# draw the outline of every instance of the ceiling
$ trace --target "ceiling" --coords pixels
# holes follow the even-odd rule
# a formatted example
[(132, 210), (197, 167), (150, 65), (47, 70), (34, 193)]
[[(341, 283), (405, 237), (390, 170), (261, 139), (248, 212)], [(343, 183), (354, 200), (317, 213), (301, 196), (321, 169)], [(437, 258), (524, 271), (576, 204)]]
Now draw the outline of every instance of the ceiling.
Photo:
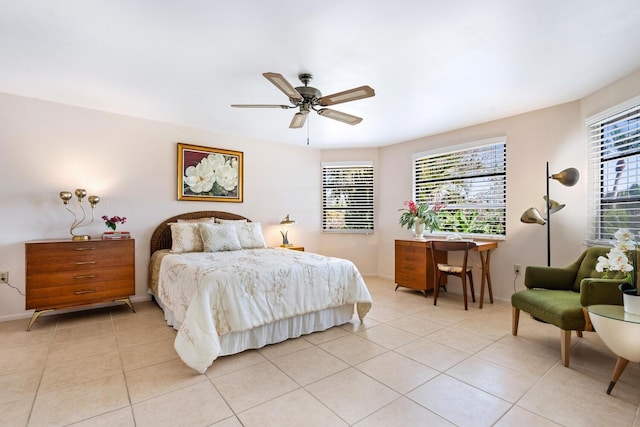
[[(636, 0), (459, 0), (450, 2), (429, 0), (327, 0), (319, 2), (243, 0), (239, 1), (187, 0), (69, 0), (53, 2), (49, 0), (0, 0), (0, 92), (18, 95), (277, 142), (305, 146), (308, 134), (314, 148), (352, 148), (384, 146), (579, 99), (640, 68), (640, 3)], [(288, 129), (294, 110), (230, 108), (230, 104), (287, 104), (286, 96), (262, 76), (263, 71), (280, 73), (294, 86), (299, 86), (298, 74), (305, 71), (315, 75), (311, 84), (326, 95), (366, 84), (376, 89), (376, 97), (341, 104), (331, 108), (365, 118), (362, 123), (352, 126), (312, 114), (303, 129)]]

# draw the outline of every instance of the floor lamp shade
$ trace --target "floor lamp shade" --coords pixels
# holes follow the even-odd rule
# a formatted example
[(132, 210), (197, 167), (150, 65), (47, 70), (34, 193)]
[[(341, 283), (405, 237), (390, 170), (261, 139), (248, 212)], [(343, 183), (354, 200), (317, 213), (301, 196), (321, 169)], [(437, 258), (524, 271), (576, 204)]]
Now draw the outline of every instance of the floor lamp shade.
[(550, 180), (555, 180), (565, 186), (572, 187), (578, 182), (580, 176), (579, 171), (575, 168), (568, 168), (556, 174), (549, 175), (549, 163), (546, 161), (546, 194), (543, 198), (545, 202), (545, 206), (546, 218), (542, 217), (539, 211), (534, 207), (527, 209), (522, 215), (520, 219), (522, 223), (546, 225), (547, 231), (547, 266), (550, 266), (551, 256), (550, 242), (551, 234), (551, 215), (565, 207), (565, 205), (551, 199), (549, 195), (549, 184)]

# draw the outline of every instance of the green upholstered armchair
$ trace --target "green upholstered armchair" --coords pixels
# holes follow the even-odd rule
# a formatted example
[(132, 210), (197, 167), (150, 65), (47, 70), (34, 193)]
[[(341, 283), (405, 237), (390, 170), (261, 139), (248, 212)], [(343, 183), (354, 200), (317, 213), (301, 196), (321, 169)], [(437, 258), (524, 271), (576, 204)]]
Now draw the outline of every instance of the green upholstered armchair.
[(512, 305), (512, 335), (517, 336), (519, 316), (521, 310), (531, 314), (534, 318), (561, 328), (561, 353), (564, 366), (569, 366), (571, 337), (571, 331), (576, 331), (578, 336), (582, 337), (582, 331), (593, 331), (586, 307), (590, 305), (601, 304), (622, 305), (622, 294), (617, 285), (626, 281), (624, 273), (610, 271), (608, 280), (601, 278), (603, 274), (595, 271), (598, 256), (605, 256), (610, 249), (605, 247), (591, 247), (582, 253), (575, 262), (564, 268), (552, 267), (528, 266), (525, 271), (525, 285), (527, 289), (513, 294), (511, 299)]

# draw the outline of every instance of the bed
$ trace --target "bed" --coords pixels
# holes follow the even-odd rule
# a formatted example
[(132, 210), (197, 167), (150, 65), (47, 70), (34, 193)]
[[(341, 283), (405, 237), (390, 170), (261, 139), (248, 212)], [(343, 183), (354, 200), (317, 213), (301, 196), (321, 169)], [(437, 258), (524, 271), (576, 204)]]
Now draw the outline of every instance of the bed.
[(361, 322), (370, 309), (372, 300), (364, 281), (354, 264), (348, 260), (281, 248), (265, 248), (260, 224), (240, 215), (219, 211), (197, 211), (174, 216), (161, 222), (153, 232), (150, 243), (149, 292), (163, 311), (168, 324), (177, 330), (174, 346), (181, 359), (194, 370), (204, 373), (218, 357), (237, 353), (323, 330), (349, 322), (356, 312)]

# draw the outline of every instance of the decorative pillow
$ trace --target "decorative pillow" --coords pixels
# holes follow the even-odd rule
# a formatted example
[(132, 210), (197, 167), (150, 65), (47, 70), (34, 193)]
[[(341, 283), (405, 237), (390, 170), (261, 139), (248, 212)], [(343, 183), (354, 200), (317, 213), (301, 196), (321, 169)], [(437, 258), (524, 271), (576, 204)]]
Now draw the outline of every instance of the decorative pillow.
[(204, 218), (184, 219), (177, 219), (178, 224), (179, 223), (196, 223), (205, 222), (214, 223), (216, 218), (212, 217), (204, 217)]
[(197, 223), (169, 223), (171, 229), (172, 241), (171, 253), (196, 252), (203, 252), (203, 244)]
[(238, 223), (245, 223), (248, 221), (245, 219), (236, 220), (222, 219), (217, 218), (216, 217), (215, 222), (219, 224)]
[(238, 238), (243, 249), (265, 248), (266, 244), (263, 235), (260, 223), (252, 222), (239, 222), (234, 224), (237, 232)]
[(199, 227), (205, 253), (206, 252), (231, 251), (243, 249), (238, 239), (236, 228), (234, 224), (220, 224), (198, 223), (197, 226)]

